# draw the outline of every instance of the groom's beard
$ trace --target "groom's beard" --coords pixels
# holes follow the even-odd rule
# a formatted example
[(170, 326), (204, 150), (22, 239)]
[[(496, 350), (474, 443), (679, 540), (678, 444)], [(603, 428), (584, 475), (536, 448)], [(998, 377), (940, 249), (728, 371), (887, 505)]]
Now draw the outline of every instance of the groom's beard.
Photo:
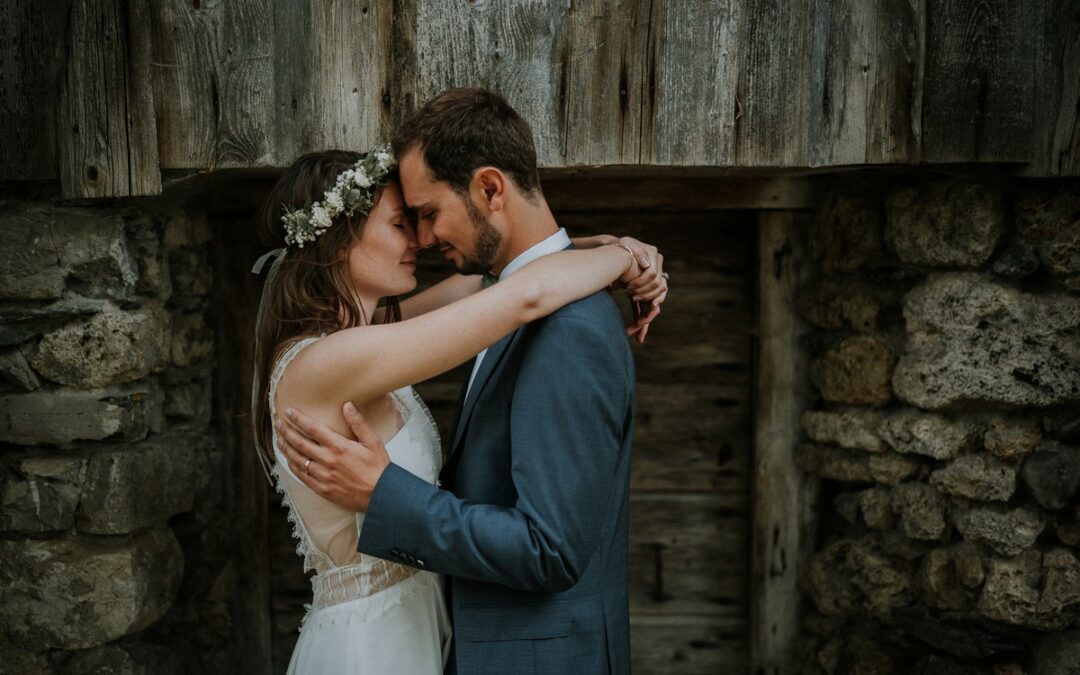
[(502, 241), (502, 235), (480, 211), (468, 196), (464, 200), (466, 210), (475, 229), (474, 252), (472, 256), (463, 255), (463, 259), (458, 268), (459, 272), (466, 275), (481, 274), (489, 272), (493, 265)]

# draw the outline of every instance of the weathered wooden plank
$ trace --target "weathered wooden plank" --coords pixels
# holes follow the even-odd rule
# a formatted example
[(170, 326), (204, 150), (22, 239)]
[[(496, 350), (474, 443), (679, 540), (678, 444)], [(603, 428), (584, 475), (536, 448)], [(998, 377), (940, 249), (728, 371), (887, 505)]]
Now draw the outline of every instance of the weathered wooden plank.
[(1043, 17), (1045, 39), (1040, 41), (1039, 86), (1036, 92), (1036, 103), (1043, 104), (1049, 113), (1036, 117), (1036, 129), (1050, 133), (1050, 145), (1046, 159), (1035, 163), (1035, 173), (1046, 172), (1061, 175), (1080, 175), (1080, 4), (1069, 0), (1053, 0), (1046, 3), (1049, 10)]
[(900, 163), (913, 161), (917, 158), (911, 104), (918, 74), (918, 35), (921, 3), (898, 2), (870, 3), (853, 0), (815, 0), (813, 40), (810, 62), (809, 141), (810, 162), (817, 167), (869, 163)]
[(83, 198), (159, 194), (161, 189), (149, 65), (151, 57), (148, 0), (97, 0), (75, 3), (70, 14), (70, 43), (60, 98), (59, 172), (63, 196)]
[(5, 136), (4, 152), (0, 154), (0, 180), (19, 179), (52, 179), (58, 177), (56, 100), (64, 67), (71, 0), (56, 2), (41, 2), (37, 0), (13, 0), (0, 4), (0, 126)]
[(483, 86), (500, 92), (531, 125), (540, 165), (563, 166), (564, 124), (562, 97), (566, 87), (566, 70), (553, 65), (572, 57), (564, 28), (567, 20), (567, 3), (554, 3), (543, 0), (511, 0), (507, 2), (458, 2), (454, 0), (416, 0), (417, 102), (421, 103), (446, 88), (460, 86)]
[(1037, 68), (1036, 20), (1042, 3), (1026, 3), (1009, 0), (945, 0), (927, 4), (925, 72), (922, 105), (922, 158), (928, 162), (1027, 162), (1035, 157), (1035, 83), (1039, 75)]
[(610, 209), (675, 211), (733, 209), (780, 209), (785, 210), (814, 208), (819, 200), (813, 181), (803, 178), (755, 178), (724, 176), (702, 177), (599, 177), (589, 173), (569, 172), (558, 176), (541, 177), (548, 203), (555, 211), (597, 210)]
[(639, 491), (631, 497), (629, 586), (631, 613), (636, 617), (644, 614), (746, 617), (748, 546), (747, 494), (745, 488), (741, 493), (721, 495), (691, 494), (652, 494)]
[(152, 79), (160, 161), (163, 169), (212, 168), (215, 160), (220, 93), (215, 79), (216, 37), (221, 8), (220, 3), (190, 2), (186, 0), (162, 0), (151, 4), (151, 17), (153, 50)]
[(736, 674), (748, 672), (746, 655), (745, 624), (743, 620), (702, 617), (631, 617), (631, 638), (632, 672), (646, 675), (662, 673), (669, 675), (701, 675)]
[(366, 0), (337, 0), (315, 3), (290, 3), (277, 0), (275, 4), (275, 28), (278, 43), (288, 43), (277, 55), (277, 96), (279, 123), (276, 133), (278, 162), (287, 165), (298, 155), (315, 150), (340, 148), (364, 151), (387, 139), (389, 131), (383, 124), (384, 97), (389, 75), (387, 56), (389, 49), (391, 13), (390, 3), (373, 3)]
[(642, 79), (650, 20), (648, 4), (637, 0), (586, 0), (572, 3), (564, 30), (569, 49), (561, 53), (561, 61), (552, 64), (552, 70), (562, 70), (565, 89), (560, 95), (565, 117), (562, 153), (565, 165), (636, 164), (639, 160), (641, 133)]
[(745, 494), (749, 480), (751, 447), (750, 402), (731, 398), (735, 396), (747, 397), (749, 386), (725, 383), (703, 384), (696, 389), (689, 385), (676, 386), (638, 382), (635, 425), (634, 460), (631, 467), (631, 484), (635, 490), (692, 491), (731, 494)]
[(742, 166), (805, 166), (809, 164), (807, 123), (809, 90), (806, 69), (810, 48), (811, 4), (782, 2), (778, 0), (753, 0), (743, 4), (737, 39), (738, 59), (735, 151), (732, 159), (724, 163)]
[(666, 165), (731, 166), (737, 164), (735, 144), (745, 99), (741, 101), (738, 87), (740, 50), (738, 33), (744, 19), (745, 3), (729, 0), (711, 0), (693, 3), (655, 0), (653, 5), (644, 83), (640, 163)]
[(218, 113), (214, 163), (217, 167), (269, 165), (272, 161), (276, 111), (274, 107), (274, 43), (271, 0), (236, 0), (220, 4), (222, 15), (216, 35), (215, 81), (218, 98)]
[[(229, 222), (216, 221), (215, 244), (212, 248), (213, 268), (216, 272), (216, 291), (223, 299), (221, 310), (213, 314), (218, 353), (230, 357), (219, 359), (215, 371), (215, 390), (214, 405), (215, 427), (226, 446), (231, 449), (230, 524), (234, 532), (243, 533), (232, 545), (231, 564), (235, 566), (237, 578), (244, 580), (231, 591), (229, 610), (234, 622), (232, 648), (239, 656), (237, 661), (254, 672), (270, 672), (273, 647), (271, 597), (282, 573), (300, 575), (291, 588), (304, 587), (302, 565), (288, 536), (289, 525), (280, 511), (268, 515), (268, 503), (280, 503), (280, 497), (269, 487), (255, 452), (249, 416), (254, 356), (253, 331), (258, 305), (250, 300), (258, 296), (265, 278), (248, 273), (250, 261), (263, 251), (253, 235), (253, 218), (246, 214)], [(284, 546), (285, 556), (275, 555)], [(305, 601), (311, 600), (308, 588)]]
[(760, 216), (758, 255), (759, 348), (754, 429), (754, 449), (751, 565), (750, 644), (753, 672), (769, 675), (782, 675), (793, 671), (793, 652), (799, 629), (798, 586), (802, 557), (809, 552), (809, 520), (816, 494), (813, 482), (796, 467), (792, 457), (800, 435), (800, 416), (806, 401), (807, 364), (798, 343), (804, 330), (795, 310), (795, 294), (809, 272), (809, 257), (794, 213), (769, 213)]

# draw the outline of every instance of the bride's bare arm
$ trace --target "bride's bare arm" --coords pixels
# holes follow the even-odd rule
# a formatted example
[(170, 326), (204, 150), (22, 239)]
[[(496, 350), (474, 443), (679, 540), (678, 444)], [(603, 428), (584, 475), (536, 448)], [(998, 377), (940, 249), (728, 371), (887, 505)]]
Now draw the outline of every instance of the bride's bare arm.
[(546, 315), (565, 304), (584, 297), (620, 279), (624, 281), (639, 276), (637, 262), (622, 246), (604, 246), (584, 251), (565, 251), (542, 257), (500, 283), (441, 308), (399, 323), (354, 328), (333, 333), (302, 351), (292, 365), (306, 376), (289, 383), (290, 399), (307, 407), (339, 408), (344, 401), (362, 403), (400, 387), (425, 380), (461, 364), (514, 329)]
[[(453, 274), (445, 279), (401, 301), (400, 306), (403, 320), (413, 318), (455, 302), (482, 289), (482, 276)], [(584, 250), (598, 247), (603, 245), (620, 244), (628, 246), (634, 253), (643, 272), (637, 279), (631, 280), (628, 284), (628, 291), (632, 294), (657, 278), (662, 272), (662, 258), (655, 247), (629, 237), (620, 238), (605, 234), (585, 237), (575, 237), (570, 239), (576, 248)], [(375, 323), (381, 323), (383, 316), (381, 307), (376, 313)]]
[(475, 293), (482, 289), (482, 277), (478, 275), (471, 275), (453, 274), (447, 278), (404, 300), (400, 304), (403, 320), (413, 318), (455, 302)]

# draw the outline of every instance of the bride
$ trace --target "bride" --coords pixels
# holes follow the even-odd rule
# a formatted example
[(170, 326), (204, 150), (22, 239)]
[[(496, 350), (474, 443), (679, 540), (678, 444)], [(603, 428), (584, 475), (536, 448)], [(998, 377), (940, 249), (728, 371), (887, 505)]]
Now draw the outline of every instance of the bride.
[[(252, 415), (258, 453), (283, 496), (306, 569), (312, 571), (313, 598), (289, 666), (289, 673), (442, 673), (452, 633), (438, 575), (359, 553), (356, 549), (365, 514), (347, 511), (318, 496), (298, 479), (281, 454), (272, 422), (276, 410), (295, 406), (345, 436), (350, 432), (340, 413), (343, 403), (352, 402), (384, 441), (392, 462), (434, 484), (442, 463), (439, 437), (429, 412), (409, 385), (453, 369), (516, 328), (619, 281), (641, 301), (663, 300), (658, 268), (642, 271), (654, 249), (634, 240), (603, 236), (574, 240), (578, 249), (546, 255), (498, 284), (482, 290), (482, 277), (455, 275), (399, 303), (397, 296), (415, 290), (417, 239), (397, 182), (393, 157), (385, 147), (363, 155), (342, 151), (313, 153), (299, 158), (273, 188), (260, 215), (264, 237), (282, 246), (268, 275), (257, 321)], [(626, 331), (641, 338), (659, 306), (655, 303)]]

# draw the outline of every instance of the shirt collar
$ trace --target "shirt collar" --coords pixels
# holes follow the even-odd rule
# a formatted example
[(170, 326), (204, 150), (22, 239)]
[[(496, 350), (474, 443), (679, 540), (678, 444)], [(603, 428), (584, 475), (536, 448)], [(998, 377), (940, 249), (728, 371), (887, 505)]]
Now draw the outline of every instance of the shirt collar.
[(499, 275), (500, 280), (506, 278), (530, 262), (545, 255), (560, 251), (571, 245), (571, 241), (564, 228), (560, 227), (558, 231), (523, 252), (506, 265)]

